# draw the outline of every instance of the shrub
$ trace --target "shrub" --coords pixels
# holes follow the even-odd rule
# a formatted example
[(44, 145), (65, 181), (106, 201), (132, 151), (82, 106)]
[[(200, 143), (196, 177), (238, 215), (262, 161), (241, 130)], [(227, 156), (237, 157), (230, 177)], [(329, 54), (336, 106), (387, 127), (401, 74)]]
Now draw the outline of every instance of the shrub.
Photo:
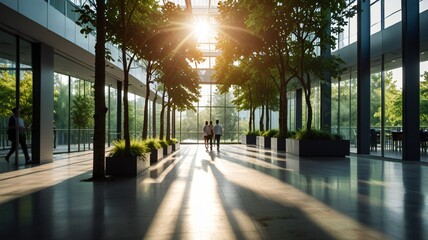
[[(296, 134), (296, 132), (292, 131), (288, 131), (286, 137), (284, 138), (294, 138)], [(280, 138), (281, 137), (279, 131), (272, 137)]]
[(163, 146), (159, 143), (159, 139), (155, 139), (151, 138), (152, 139), (148, 139), (144, 141), (144, 142), (146, 146), (150, 151), (150, 152), (157, 149), (159, 149)]
[(254, 130), (256, 131), (248, 131), (244, 134), (246, 135), (249, 136), (260, 136), (261, 135), (259, 130)]
[(129, 152), (125, 152), (125, 140), (121, 139), (113, 141), (113, 145), (114, 145), (112, 149), (107, 156), (111, 157), (130, 156), (144, 156), (144, 152), (145, 153), (149, 152), (147, 147), (144, 142), (145, 141), (134, 139), (133, 140), (132, 138), (130, 147)]
[(178, 140), (174, 138), (172, 138), (167, 141), (169, 145), (173, 145), (179, 142), (178, 141)]
[(161, 139), (160, 138), (159, 143), (162, 147), (167, 147), (169, 145), (167, 141), (165, 139)]
[(296, 132), (295, 139), (304, 140), (302, 139), (313, 140), (339, 140), (343, 139), (340, 135), (336, 134), (332, 134), (328, 132), (325, 131), (312, 129), (311, 131), (304, 130), (300, 130)]
[(263, 135), (265, 137), (274, 137), (277, 133), (278, 135), (279, 130), (277, 129), (271, 129), (269, 130), (264, 132)]

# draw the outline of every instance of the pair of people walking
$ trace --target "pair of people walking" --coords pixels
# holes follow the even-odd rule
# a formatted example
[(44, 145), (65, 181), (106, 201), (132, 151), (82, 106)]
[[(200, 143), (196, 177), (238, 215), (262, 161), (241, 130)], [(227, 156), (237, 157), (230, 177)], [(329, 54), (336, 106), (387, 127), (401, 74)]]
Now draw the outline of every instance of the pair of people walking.
[(216, 120), (216, 124), (214, 127), (211, 120), (208, 125), (208, 121), (205, 121), (205, 125), (203, 129), (204, 139), (205, 148), (208, 150), (209, 147), (211, 151), (212, 149), (213, 143), (212, 141), (213, 137), (214, 137), (217, 148), (217, 150), (219, 150), (220, 144), (220, 140), (222, 133), (222, 129), (220, 123), (219, 125), (219, 120)]

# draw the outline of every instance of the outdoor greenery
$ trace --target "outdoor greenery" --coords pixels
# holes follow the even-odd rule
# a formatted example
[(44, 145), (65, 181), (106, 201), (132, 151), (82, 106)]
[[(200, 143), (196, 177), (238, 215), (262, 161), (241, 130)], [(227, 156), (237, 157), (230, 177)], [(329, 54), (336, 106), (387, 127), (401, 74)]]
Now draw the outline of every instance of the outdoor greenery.
[[(7, 118), (12, 115), (12, 110), (16, 105), (15, 99), (16, 83), (16, 75), (12, 72), (2, 70), (0, 73), (0, 95), (2, 100), (0, 102), (0, 116)], [(32, 122), (33, 108), (32, 102), (33, 98), (32, 83), (32, 71), (24, 71), (19, 87), (20, 91), (20, 113), (21, 117), (28, 127)]]
[(270, 130), (263, 132), (262, 136), (267, 137), (273, 137), (280, 132), (279, 131), (278, 129), (270, 129)]
[(142, 156), (145, 161), (145, 154), (143, 153), (148, 153), (149, 149), (144, 141), (140, 139), (132, 139), (131, 142), (131, 146), (129, 150), (126, 150), (125, 145), (125, 141), (123, 139), (117, 140), (113, 141), (113, 147), (110, 151), (108, 155), (110, 157), (132, 156)]
[(144, 142), (146, 146), (149, 150), (150, 152), (154, 150), (162, 148), (162, 144), (161, 146), (160, 141), (159, 139), (150, 138), (145, 140), (144, 141)]
[(312, 129), (309, 131), (305, 129), (306, 130), (302, 130), (296, 131), (296, 132), (294, 136), (291, 136), (295, 139), (302, 140), (339, 140), (343, 139), (340, 135), (336, 134), (332, 134), (325, 131), (320, 130)]
[[(287, 136), (287, 115), (288, 111), (287, 98), (287, 85), (292, 81), (297, 81), (303, 90), (307, 109), (306, 128), (310, 131), (312, 124), (313, 111), (311, 102), (312, 80), (339, 76), (343, 71), (342, 62), (339, 57), (329, 55), (330, 48), (335, 47), (336, 34), (342, 32), (347, 19), (355, 14), (356, 9), (349, 7), (348, 3), (340, 0), (332, 1), (312, 1), (308, 0), (295, 2), (274, 1), (270, 2), (238, 1), (229, 0), (220, 3), (218, 21), (221, 29), (218, 46), (222, 51), (222, 55), (219, 59), (214, 77), (221, 83), (225, 85), (225, 92), (231, 87), (240, 91), (235, 94), (235, 104), (243, 109), (248, 109), (254, 116), (254, 108), (261, 106), (269, 107), (270, 101), (260, 101), (264, 88), (257, 85), (258, 80), (265, 80), (272, 83), (263, 85), (276, 87), (279, 98), (279, 136)], [(250, 117), (249, 130), (253, 130), (254, 118)], [(263, 121), (260, 121), (260, 129), (264, 130)], [(245, 81), (256, 83), (246, 85)]]

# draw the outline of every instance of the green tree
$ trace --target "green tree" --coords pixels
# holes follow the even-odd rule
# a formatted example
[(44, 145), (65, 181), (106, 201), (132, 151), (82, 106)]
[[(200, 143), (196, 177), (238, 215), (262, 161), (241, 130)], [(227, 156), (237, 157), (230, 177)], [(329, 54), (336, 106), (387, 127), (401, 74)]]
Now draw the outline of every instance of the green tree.
[[(79, 140), (78, 142), (80, 143), (81, 131), (81, 129), (84, 129), (93, 126), (94, 120), (93, 116), (94, 112), (94, 101), (92, 96), (84, 95), (79, 95), (74, 98), (72, 107), (71, 108), (71, 119), (74, 124), (78, 129), (78, 136)], [(79, 151), (80, 149), (80, 144), (79, 145)]]
[[(172, 109), (193, 108), (192, 104), (185, 99), (196, 100), (199, 96), (199, 78), (197, 74), (190, 65), (189, 62), (201, 63), (202, 59), (202, 53), (196, 48), (196, 40), (192, 35), (191, 29), (188, 24), (189, 20), (187, 12), (173, 3), (170, 2), (163, 5), (162, 10), (162, 21), (164, 24), (155, 38), (162, 44), (159, 46), (162, 50), (159, 55), (156, 81), (161, 85), (162, 98), (162, 105), (160, 115), (160, 138), (164, 138), (164, 124), (166, 123), (166, 139), (169, 140), (171, 131), (171, 113)], [(166, 114), (166, 122), (165, 120), (165, 112)]]
[(0, 95), (2, 100), (0, 102), (0, 116), (4, 117), (8, 117), (12, 114), (11, 110), (15, 107), (16, 103), (15, 102), (16, 80), (16, 75), (4, 70), (1, 71), (0, 80)]
[(93, 180), (105, 179), (105, 125), (106, 121), (105, 120), (107, 109), (105, 105), (105, 93), (104, 89), (105, 85), (105, 73), (106, 59), (105, 61), (106, 53), (105, 45), (106, 39), (106, 2), (103, 0), (90, 0), (77, 11), (81, 14), (77, 22), (78, 25), (84, 26), (81, 32), (87, 34), (96, 29), (95, 58), (95, 75), (94, 96), (95, 100), (94, 129), (93, 173)]
[(420, 83), (421, 100), (420, 101), (420, 118), (421, 126), (428, 127), (428, 73), (426, 70), (422, 75), (423, 79)]
[[(16, 101), (15, 97), (16, 93), (16, 75), (11, 73), (7, 71), (1, 71), (0, 80), (0, 96), (2, 97), (2, 101), (0, 101), (0, 116), (4, 117), (8, 117), (12, 115), (11, 111), (16, 105)], [(26, 124), (26, 125), (30, 125), (32, 122), (33, 108), (32, 71), (25, 71), (20, 81), (19, 104), (21, 111), (21, 116)]]

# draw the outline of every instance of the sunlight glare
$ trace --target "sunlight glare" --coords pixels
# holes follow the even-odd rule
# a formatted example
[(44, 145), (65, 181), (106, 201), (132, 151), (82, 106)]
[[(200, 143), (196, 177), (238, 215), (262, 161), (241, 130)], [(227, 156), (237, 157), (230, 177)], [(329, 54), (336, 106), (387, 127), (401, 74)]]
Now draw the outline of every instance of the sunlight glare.
[(209, 37), (211, 33), (211, 28), (209, 23), (205, 21), (201, 21), (193, 23), (193, 34), (198, 40), (205, 39), (209, 38)]

